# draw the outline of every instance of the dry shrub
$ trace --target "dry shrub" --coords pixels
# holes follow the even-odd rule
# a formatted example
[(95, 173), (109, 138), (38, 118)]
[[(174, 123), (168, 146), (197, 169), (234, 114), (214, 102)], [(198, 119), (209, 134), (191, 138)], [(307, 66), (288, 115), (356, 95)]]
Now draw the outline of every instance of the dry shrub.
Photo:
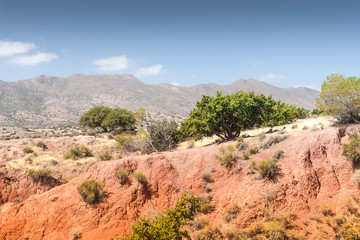
[(70, 147), (66, 153), (64, 155), (65, 159), (71, 159), (76, 160), (80, 158), (84, 158), (93, 156), (89, 148), (83, 145), (78, 146)]
[(117, 177), (121, 184), (125, 184), (128, 178), (129, 174), (129, 172), (127, 170), (120, 168), (116, 171), (115, 172), (115, 176)]
[(82, 197), (85, 202), (91, 204), (93, 204), (99, 202), (102, 198), (104, 194), (103, 186), (106, 184), (99, 181), (92, 179), (91, 180), (87, 180), (83, 182), (80, 186), (77, 187), (77, 189), (79, 193)]
[(237, 161), (237, 158), (234, 153), (235, 149), (233, 145), (228, 145), (227, 148), (223, 147), (223, 146), (219, 148), (219, 155), (217, 155), (215, 156), (218, 161), (219, 161), (220, 165), (227, 167), (231, 167), (233, 162)]

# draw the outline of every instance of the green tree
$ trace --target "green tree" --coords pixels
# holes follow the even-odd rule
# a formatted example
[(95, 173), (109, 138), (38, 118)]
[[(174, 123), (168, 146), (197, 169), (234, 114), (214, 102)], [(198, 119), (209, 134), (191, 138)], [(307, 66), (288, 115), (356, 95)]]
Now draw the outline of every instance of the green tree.
[(241, 131), (258, 126), (262, 126), (266, 125), (271, 126), (282, 124), (292, 121), (299, 114), (289, 114), (293, 111), (298, 111), (296, 107), (276, 101), (270, 96), (266, 97), (264, 94), (255, 95), (254, 92), (239, 92), (229, 95), (222, 95), (219, 91), (216, 96), (212, 97), (204, 95), (201, 101), (196, 103), (196, 107), (190, 114), (190, 118), (185, 122), (181, 128), (182, 134), (178, 134), (181, 136), (185, 135), (196, 138), (209, 137), (215, 134), (217, 136), (223, 140), (236, 138), (236, 137), (240, 136)]
[(135, 128), (135, 125), (136, 121), (135, 116), (133, 112), (126, 109), (118, 108), (114, 108), (108, 113), (100, 125), (105, 129), (112, 131), (110, 130), (115, 130), (117, 129), (122, 131), (125, 130), (131, 130)]
[(174, 148), (177, 141), (176, 135), (178, 124), (174, 121), (168, 121), (164, 119), (165, 120), (159, 121), (155, 121), (151, 123), (147, 124), (147, 131), (148, 133), (147, 142), (152, 150), (155, 151), (166, 151)]
[(111, 110), (111, 108), (106, 106), (96, 106), (92, 108), (87, 112), (83, 115), (81, 117), (78, 125), (81, 127), (86, 127), (93, 128), (102, 127), (104, 131), (108, 131), (107, 130), (106, 128), (102, 126), (102, 123)]
[(321, 91), (319, 96), (316, 100), (316, 105), (321, 111), (325, 111), (329, 114), (335, 117), (339, 122), (344, 123), (360, 123), (360, 78), (352, 77), (345, 77), (339, 74), (333, 74), (328, 76), (326, 81), (324, 81), (321, 87)]

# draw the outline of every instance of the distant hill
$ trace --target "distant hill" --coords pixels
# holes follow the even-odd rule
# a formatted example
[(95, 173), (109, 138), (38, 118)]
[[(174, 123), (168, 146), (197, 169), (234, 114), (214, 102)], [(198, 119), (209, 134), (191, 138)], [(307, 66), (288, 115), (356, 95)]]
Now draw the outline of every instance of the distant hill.
[(65, 78), (53, 76), (39, 76), (31, 79), (12, 82), (6, 82), (0, 81), (0, 125), (37, 126), (68, 124), (75, 124), (82, 114), (95, 105), (101, 105), (116, 106), (133, 110), (142, 107), (151, 112), (156, 112), (167, 115), (187, 116), (190, 111), (195, 107), (195, 103), (204, 95), (213, 95), (218, 91), (225, 93), (232, 93), (236, 91), (253, 91), (257, 93), (271, 94), (276, 99), (308, 109), (314, 109), (314, 101), (320, 92), (307, 88), (279, 88), (255, 79), (239, 80), (227, 85), (220, 85), (212, 83), (195, 85), (190, 87), (175, 86), (168, 84), (145, 84), (131, 75), (88, 75), (76, 74)]

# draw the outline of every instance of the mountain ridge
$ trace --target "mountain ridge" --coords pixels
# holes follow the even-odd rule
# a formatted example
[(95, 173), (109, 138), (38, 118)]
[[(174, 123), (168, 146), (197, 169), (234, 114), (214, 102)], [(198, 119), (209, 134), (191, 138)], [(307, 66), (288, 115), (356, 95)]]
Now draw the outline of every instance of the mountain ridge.
[(255, 79), (237, 80), (232, 83), (222, 85), (213, 83), (188, 86), (177, 86), (170, 84), (147, 84), (128, 74), (96, 75), (74, 74), (67, 77), (60, 77), (48, 75), (42, 75), (29, 79), (12, 82), (0, 82), (0, 125), (41, 126), (67, 124), (75, 124), (82, 114), (95, 105), (102, 105), (115, 106), (135, 110), (142, 107), (150, 112), (168, 115), (185, 116), (195, 107), (195, 103), (201, 99), (202, 95), (215, 95), (217, 91), (221, 91), (225, 94), (233, 93), (237, 91), (252, 91), (269, 95), (284, 102), (308, 109), (314, 109), (314, 101), (320, 92), (307, 88), (279, 88)]

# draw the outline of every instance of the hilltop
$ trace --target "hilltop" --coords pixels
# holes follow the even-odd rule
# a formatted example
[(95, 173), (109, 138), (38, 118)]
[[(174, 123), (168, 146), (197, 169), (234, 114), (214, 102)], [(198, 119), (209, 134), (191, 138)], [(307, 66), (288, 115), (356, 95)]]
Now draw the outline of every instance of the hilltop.
[(145, 84), (131, 75), (88, 75), (77, 74), (67, 77), (47, 76), (43, 75), (31, 79), (12, 82), (6, 82), (0, 81), (0, 126), (51, 126), (63, 124), (71, 125), (76, 124), (80, 116), (95, 105), (115, 106), (132, 110), (136, 110), (141, 107), (152, 113), (158, 113), (179, 118), (188, 116), (189, 112), (195, 107), (195, 103), (204, 95), (215, 95), (216, 91), (221, 91), (225, 94), (233, 93), (237, 91), (253, 91), (257, 93), (271, 94), (275, 99), (310, 110), (314, 108), (314, 100), (320, 92), (307, 88), (279, 88), (254, 79), (238, 80), (231, 84), (221, 85), (211, 83), (207, 84), (202, 84), (186, 87), (167, 84)]

